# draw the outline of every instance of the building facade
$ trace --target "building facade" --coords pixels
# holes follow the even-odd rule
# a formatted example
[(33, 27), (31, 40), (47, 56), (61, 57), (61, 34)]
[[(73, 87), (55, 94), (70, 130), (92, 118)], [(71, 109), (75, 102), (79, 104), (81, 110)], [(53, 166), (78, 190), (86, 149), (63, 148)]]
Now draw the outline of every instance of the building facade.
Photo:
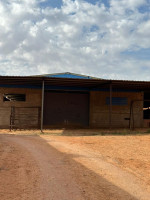
[(68, 73), (61, 74), (57, 74), (38, 76), (15, 77), (0, 76), (0, 128), (21, 128), (25, 129), (36, 128), (40, 129), (47, 128), (135, 128), (150, 127), (150, 119), (149, 109), (150, 97), (149, 93), (150, 89), (150, 82), (131, 81), (113, 80), (100, 79), (91, 77)]

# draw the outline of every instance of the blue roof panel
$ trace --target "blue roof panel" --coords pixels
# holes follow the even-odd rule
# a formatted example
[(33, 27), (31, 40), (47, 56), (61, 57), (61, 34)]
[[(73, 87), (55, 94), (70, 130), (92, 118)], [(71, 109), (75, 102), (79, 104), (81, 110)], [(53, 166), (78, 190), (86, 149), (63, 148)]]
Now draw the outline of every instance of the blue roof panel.
[(81, 79), (93, 79), (93, 77), (82, 75), (75, 74), (67, 72), (65, 73), (51, 74), (44, 75), (44, 77), (49, 77), (62, 78), (66, 78)]

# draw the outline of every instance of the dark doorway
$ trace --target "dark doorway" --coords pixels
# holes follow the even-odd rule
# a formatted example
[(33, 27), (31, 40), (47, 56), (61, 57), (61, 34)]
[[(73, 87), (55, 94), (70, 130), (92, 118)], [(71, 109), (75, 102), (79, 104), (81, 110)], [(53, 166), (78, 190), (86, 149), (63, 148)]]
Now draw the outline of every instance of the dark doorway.
[(89, 93), (71, 92), (57, 92), (47, 91), (45, 92), (44, 109), (44, 126), (47, 127), (79, 127), (88, 127), (89, 121)]
[(143, 115), (144, 119), (150, 119), (150, 92), (144, 92), (144, 101), (143, 105), (144, 103), (143, 108)]

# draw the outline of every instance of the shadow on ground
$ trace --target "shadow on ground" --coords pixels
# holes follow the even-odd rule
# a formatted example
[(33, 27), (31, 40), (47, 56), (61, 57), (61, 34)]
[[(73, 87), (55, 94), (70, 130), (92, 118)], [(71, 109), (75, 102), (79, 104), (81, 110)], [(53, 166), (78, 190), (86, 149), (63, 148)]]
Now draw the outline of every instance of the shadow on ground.
[[(68, 153), (70, 152), (64, 153), (59, 151), (48, 143), (46, 140), (38, 136), (22, 136), (5, 134), (0, 135), (0, 142), (3, 137), (6, 141), (11, 142), (12, 147), (16, 143), (24, 148), (24, 151), (28, 151), (35, 160), (39, 166), (40, 170), (41, 176), (43, 176), (43, 181), (45, 181), (47, 185), (45, 189), (45, 193), (53, 195), (53, 199), (70, 200), (68, 198), (68, 194), (72, 194), (72, 200), (76, 200), (74, 193), (74, 187), (76, 187), (76, 192), (78, 191), (82, 194), (80, 194), (83, 198), (79, 199), (94, 200), (118, 200), (116, 199), (123, 200), (139, 200), (133, 196), (126, 191), (113, 184), (101, 176), (95, 173), (91, 170), (87, 168), (75, 160), (80, 155), (72, 154)], [(65, 130), (62, 135), (68, 134), (68, 130), (65, 134)], [(46, 181), (46, 177), (48, 178)]]

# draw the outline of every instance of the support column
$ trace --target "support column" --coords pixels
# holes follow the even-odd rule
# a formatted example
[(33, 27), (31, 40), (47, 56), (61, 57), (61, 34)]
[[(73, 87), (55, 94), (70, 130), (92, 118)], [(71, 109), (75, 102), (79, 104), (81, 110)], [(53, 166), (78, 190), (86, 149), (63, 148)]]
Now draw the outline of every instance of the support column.
[(43, 78), (42, 85), (42, 98), (41, 111), (41, 131), (43, 134), (43, 121), (44, 107), (44, 95), (45, 85), (44, 80)]
[(110, 82), (110, 86), (109, 90), (110, 88), (109, 94), (110, 92), (109, 97), (109, 101), (110, 99), (109, 106), (109, 127), (111, 130), (112, 126), (112, 85)]

